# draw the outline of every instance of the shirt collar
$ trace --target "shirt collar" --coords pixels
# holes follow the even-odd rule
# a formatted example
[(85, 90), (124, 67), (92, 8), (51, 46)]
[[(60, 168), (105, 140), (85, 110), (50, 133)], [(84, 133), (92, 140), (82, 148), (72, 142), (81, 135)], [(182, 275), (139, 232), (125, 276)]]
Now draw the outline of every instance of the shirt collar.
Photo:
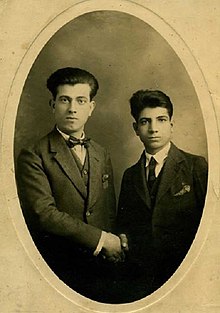
[[(70, 135), (67, 134), (61, 131), (58, 127), (57, 125), (56, 127), (57, 130), (67, 142), (68, 138), (69, 140)], [(85, 138), (85, 134), (83, 130), (82, 136), (78, 139), (84, 139)]]
[(168, 153), (170, 149), (171, 143), (169, 142), (165, 147), (158, 152), (156, 154), (152, 155), (145, 151), (146, 159), (146, 167), (147, 167), (150, 161), (151, 157), (155, 157), (154, 158), (158, 164), (162, 164), (164, 162), (168, 155)]

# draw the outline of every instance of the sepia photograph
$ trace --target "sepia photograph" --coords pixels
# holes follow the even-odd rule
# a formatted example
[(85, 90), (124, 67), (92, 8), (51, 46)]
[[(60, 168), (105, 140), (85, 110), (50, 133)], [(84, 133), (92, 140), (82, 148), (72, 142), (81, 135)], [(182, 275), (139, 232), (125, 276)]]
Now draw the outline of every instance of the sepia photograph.
[[(67, 9), (56, 15), (32, 42), (22, 60), (13, 80), (3, 122), (2, 146), (3, 172), (8, 181), (5, 194), (8, 204), (12, 223), (18, 237), (17, 246), (23, 255), (27, 267), (20, 261), (21, 266), (32, 280), (35, 274), (39, 277), (37, 285), (49, 286), (50, 297), (56, 297), (56, 293), (70, 300), (79, 310), (114, 312), (146, 311), (150, 307), (152, 312), (157, 312), (159, 306), (163, 312), (174, 312), (178, 308), (181, 292), (189, 284), (199, 284), (199, 275), (192, 271), (207, 263), (199, 260), (208, 236), (217, 203), (217, 194), (219, 190), (219, 138), (217, 120), (218, 111), (213, 109), (213, 101), (199, 66), (185, 44), (174, 30), (148, 8), (130, 1), (112, 1), (112, 5), (91, 0), (76, 4), (68, 2)], [(29, 290), (18, 312), (31, 311), (31, 298), (36, 292)], [(174, 291), (174, 306), (161, 302)], [(209, 304), (203, 304), (202, 311), (196, 298), (197, 307), (195, 312), (209, 312)], [(40, 312), (47, 307), (47, 301), (42, 305), (36, 302)], [(183, 312), (187, 312), (187, 304), (183, 302)], [(211, 279), (216, 280), (210, 268)], [(16, 110), (11, 110), (17, 100)], [(179, 0), (176, 7), (182, 7)], [(12, 169), (8, 177), (8, 168)]]

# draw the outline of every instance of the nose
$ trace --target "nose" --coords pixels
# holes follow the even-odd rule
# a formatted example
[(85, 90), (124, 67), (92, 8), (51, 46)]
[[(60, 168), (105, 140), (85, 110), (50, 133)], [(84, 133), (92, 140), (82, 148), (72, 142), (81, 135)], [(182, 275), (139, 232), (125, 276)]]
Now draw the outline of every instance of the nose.
[(149, 131), (152, 133), (158, 132), (158, 126), (157, 121), (152, 120), (149, 124)]
[(76, 113), (77, 111), (77, 102), (73, 100), (72, 100), (69, 105), (68, 112), (71, 113)]

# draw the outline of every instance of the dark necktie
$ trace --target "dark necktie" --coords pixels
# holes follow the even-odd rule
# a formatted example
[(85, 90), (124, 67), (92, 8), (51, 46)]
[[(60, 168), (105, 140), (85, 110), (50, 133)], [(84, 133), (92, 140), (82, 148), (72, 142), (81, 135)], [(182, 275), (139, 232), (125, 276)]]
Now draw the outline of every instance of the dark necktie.
[(155, 172), (155, 168), (157, 163), (155, 159), (152, 156), (149, 163), (148, 183), (148, 187), (150, 192), (156, 179)]
[(84, 145), (85, 148), (88, 148), (90, 139), (89, 138), (79, 139), (72, 136), (71, 135), (67, 141), (67, 145), (71, 148), (72, 148), (77, 145)]

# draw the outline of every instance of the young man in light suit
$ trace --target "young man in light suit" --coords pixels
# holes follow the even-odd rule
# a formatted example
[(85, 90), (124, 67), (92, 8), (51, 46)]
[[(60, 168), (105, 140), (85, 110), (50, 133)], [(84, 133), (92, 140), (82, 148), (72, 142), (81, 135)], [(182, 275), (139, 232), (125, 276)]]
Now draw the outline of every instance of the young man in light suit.
[(51, 104), (56, 124), (55, 128), (41, 140), (30, 147), (22, 150), (18, 158), (17, 167), (17, 180), (18, 192), (21, 204), (27, 224), (36, 245), (43, 257), (54, 272), (68, 285), (80, 293), (94, 300), (105, 302), (113, 302), (105, 287), (111, 282), (109, 274), (109, 262), (116, 262), (123, 261), (124, 255), (120, 238), (112, 233), (116, 216), (115, 197), (112, 168), (109, 156), (105, 149), (95, 142), (85, 137), (84, 127), (95, 107), (94, 97), (98, 89), (98, 82), (92, 74), (82, 69), (68, 67), (60, 69), (53, 73), (47, 81), (47, 86), (53, 96)]
[(161, 91), (139, 90), (130, 98), (131, 113), (135, 120), (133, 127), (144, 146), (144, 151), (136, 164), (126, 170), (123, 177), (119, 201), (118, 218), (118, 224), (119, 230), (127, 235), (129, 244), (129, 250), (126, 261), (122, 266), (124, 273), (122, 280), (125, 286), (124, 301), (131, 301), (139, 299), (149, 294), (162, 285), (175, 271), (181, 263), (190, 247), (197, 231), (202, 213), (205, 199), (207, 182), (207, 164), (204, 158), (183, 151), (177, 148), (171, 141), (173, 126), (172, 122), (173, 108), (170, 98)]

